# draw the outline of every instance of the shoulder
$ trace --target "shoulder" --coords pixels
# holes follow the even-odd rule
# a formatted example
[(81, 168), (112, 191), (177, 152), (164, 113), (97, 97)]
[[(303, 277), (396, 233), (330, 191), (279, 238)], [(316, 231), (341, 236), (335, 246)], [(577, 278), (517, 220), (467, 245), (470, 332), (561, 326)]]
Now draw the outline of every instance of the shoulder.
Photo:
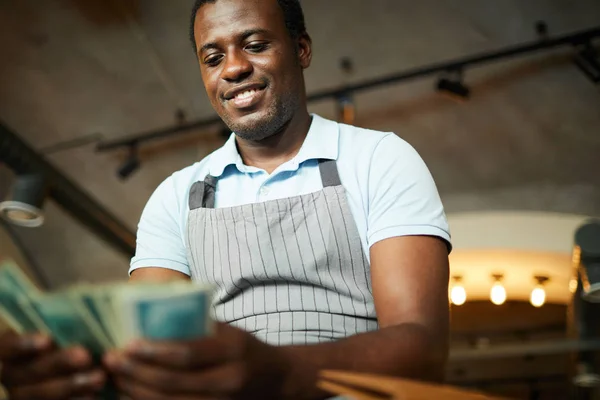
[(395, 133), (390, 131), (381, 131), (343, 124), (339, 124), (340, 139), (339, 146), (339, 161), (344, 166), (353, 169), (359, 168), (363, 170), (385, 165), (403, 163), (418, 163), (422, 161), (414, 147)]
[(390, 135), (395, 135), (391, 132), (388, 132), (370, 129), (346, 124), (339, 123), (340, 141), (341, 150), (355, 150), (361, 147), (374, 148), (381, 140)]

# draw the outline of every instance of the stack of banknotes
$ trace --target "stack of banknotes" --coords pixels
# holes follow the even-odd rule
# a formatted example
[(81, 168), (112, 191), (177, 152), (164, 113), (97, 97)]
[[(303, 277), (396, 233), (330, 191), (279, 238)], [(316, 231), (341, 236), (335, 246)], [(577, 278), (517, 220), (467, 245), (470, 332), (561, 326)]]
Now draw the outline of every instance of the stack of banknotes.
[(82, 345), (95, 357), (101, 357), (106, 350), (122, 347), (134, 339), (141, 338), (152, 340), (182, 340), (205, 337), (212, 333), (214, 325), (211, 316), (213, 287), (185, 281), (176, 281), (164, 283), (120, 283), (100, 285), (81, 284), (56, 292), (42, 292), (12, 261), (2, 261), (0, 265), (0, 317), (17, 333), (48, 333), (59, 347)]

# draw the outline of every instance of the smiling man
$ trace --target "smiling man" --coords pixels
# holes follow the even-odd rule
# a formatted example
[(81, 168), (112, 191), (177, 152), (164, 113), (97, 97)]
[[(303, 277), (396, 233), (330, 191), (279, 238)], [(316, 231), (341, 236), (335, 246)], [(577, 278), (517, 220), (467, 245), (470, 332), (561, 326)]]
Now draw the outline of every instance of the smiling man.
[[(224, 146), (197, 163), (168, 177), (150, 198), (139, 223), (137, 252), (131, 263), (131, 280), (191, 279), (212, 284), (217, 288), (213, 313), (219, 322), (216, 336), (212, 338), (179, 343), (144, 343), (106, 357), (106, 364), (120, 390), (133, 399), (203, 399), (208, 398), (315, 399), (328, 397), (314, 385), (319, 369), (343, 369), (438, 381), (442, 379), (448, 348), (449, 309), (447, 292), (450, 237), (443, 207), (428, 168), (412, 147), (393, 133), (379, 132), (336, 123), (308, 112), (303, 71), (311, 65), (311, 43), (298, 0), (198, 0), (193, 10), (191, 32), (206, 92), (215, 110), (233, 133)], [(40, 400), (93, 392), (103, 381), (96, 370), (72, 379), (74, 372), (89, 371), (89, 361), (81, 354), (52, 351), (47, 342), (22, 342), (22, 353), (0, 344), (0, 359), (19, 358), (30, 360), (36, 349), (45, 349), (34, 363), (38, 375), (27, 375), (18, 362), (9, 371), (21, 377), (20, 383), (11, 385), (13, 393), (35, 393)], [(40, 372), (47, 365), (54, 366), (54, 375)]]

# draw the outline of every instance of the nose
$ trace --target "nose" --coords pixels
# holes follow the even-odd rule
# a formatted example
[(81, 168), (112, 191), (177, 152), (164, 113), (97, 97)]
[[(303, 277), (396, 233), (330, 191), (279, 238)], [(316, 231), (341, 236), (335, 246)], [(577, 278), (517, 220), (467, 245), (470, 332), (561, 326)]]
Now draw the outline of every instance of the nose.
[(236, 50), (230, 52), (226, 55), (225, 64), (222, 71), (221, 78), (228, 82), (238, 82), (242, 81), (250, 75), (253, 69), (251, 62), (245, 57), (244, 53)]

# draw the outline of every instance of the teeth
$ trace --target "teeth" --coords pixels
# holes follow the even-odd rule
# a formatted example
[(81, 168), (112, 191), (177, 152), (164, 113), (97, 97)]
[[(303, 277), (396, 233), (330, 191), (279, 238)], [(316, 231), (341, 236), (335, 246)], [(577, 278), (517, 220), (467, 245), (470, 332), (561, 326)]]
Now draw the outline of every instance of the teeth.
[(238, 99), (243, 99), (247, 98), (251, 96), (255, 93), (256, 93), (256, 90), (249, 90), (247, 91), (246, 91), (236, 95), (235, 98)]

